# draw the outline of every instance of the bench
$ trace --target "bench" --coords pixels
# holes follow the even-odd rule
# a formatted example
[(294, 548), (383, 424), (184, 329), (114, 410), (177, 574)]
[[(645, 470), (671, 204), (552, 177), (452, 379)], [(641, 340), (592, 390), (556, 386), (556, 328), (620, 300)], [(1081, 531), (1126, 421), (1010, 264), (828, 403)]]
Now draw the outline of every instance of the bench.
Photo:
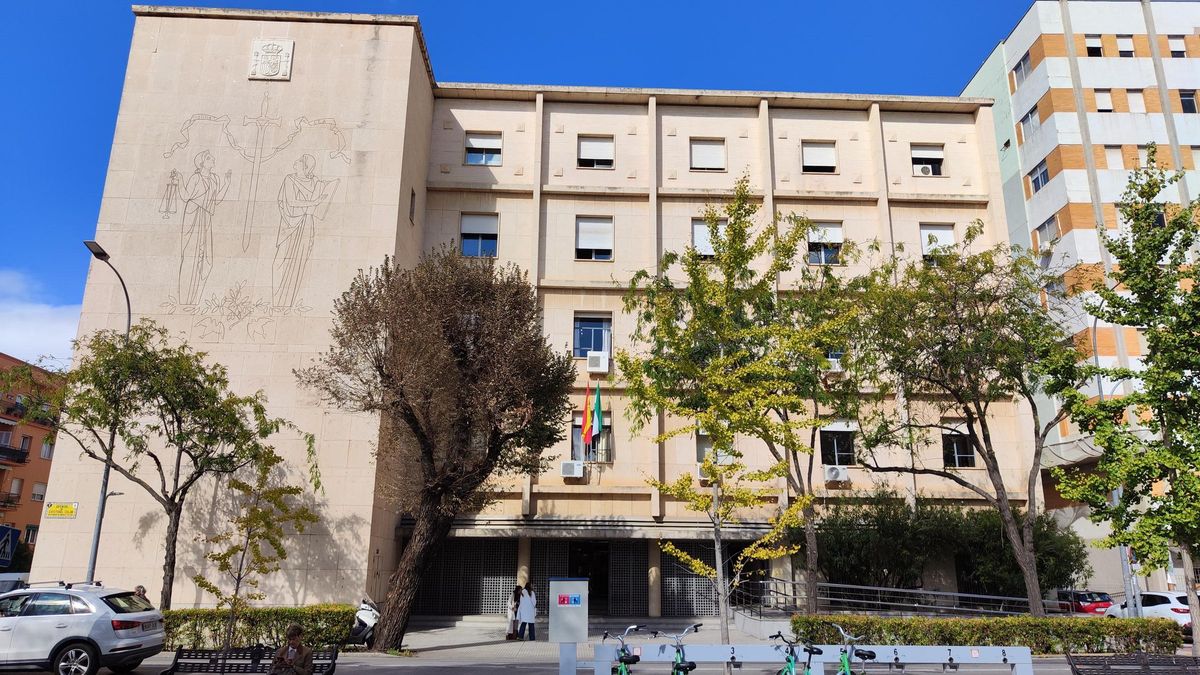
[(1066, 656), (1073, 675), (1200, 675), (1200, 660), (1194, 657), (1163, 654), (1136, 653), (1101, 656), (1085, 655), (1087, 656), (1073, 655), (1068, 652)]
[[(277, 649), (260, 645), (254, 647), (225, 650), (213, 650), (180, 648), (176, 650), (172, 664), (160, 675), (173, 675), (177, 673), (269, 673)], [(330, 649), (313, 649), (313, 675), (334, 675), (338, 653), (337, 647)]]

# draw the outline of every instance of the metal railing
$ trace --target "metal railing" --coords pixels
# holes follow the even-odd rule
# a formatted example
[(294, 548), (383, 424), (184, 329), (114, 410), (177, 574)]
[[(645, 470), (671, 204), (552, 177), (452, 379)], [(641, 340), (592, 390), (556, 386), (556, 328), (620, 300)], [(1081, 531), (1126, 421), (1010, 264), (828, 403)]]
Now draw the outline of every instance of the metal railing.
[[(998, 616), (1029, 614), (1029, 603), (1027, 598), (938, 591), (861, 586), (821, 582), (817, 584), (817, 609), (823, 613), (850, 612), (867, 612), (912, 615)], [(759, 617), (769, 613), (789, 613), (805, 611), (805, 588), (802, 582), (771, 578), (743, 582), (731, 596), (731, 605), (737, 610)], [(1046, 602), (1047, 612), (1060, 610), (1058, 603)]]
[(6, 445), (0, 445), (0, 462), (4, 462), (20, 464), (28, 463), (29, 458), (29, 450), (14, 447)]

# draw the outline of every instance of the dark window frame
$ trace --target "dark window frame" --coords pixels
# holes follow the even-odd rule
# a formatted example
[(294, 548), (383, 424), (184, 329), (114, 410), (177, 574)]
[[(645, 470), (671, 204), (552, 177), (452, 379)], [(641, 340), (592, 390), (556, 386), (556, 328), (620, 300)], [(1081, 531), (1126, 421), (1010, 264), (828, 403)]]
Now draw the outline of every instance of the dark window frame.
[(976, 453), (968, 434), (947, 432), (942, 434), (943, 460), (945, 468), (977, 468)]
[(845, 430), (834, 430), (822, 429), (819, 433), (819, 441), (822, 464), (826, 466), (853, 466), (857, 464), (854, 442), (855, 431)]

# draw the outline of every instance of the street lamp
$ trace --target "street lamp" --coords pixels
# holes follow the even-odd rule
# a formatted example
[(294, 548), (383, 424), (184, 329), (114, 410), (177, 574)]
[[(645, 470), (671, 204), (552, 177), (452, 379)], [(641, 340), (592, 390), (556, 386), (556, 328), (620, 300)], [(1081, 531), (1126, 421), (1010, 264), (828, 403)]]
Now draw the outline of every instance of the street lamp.
[[(87, 568), (86, 579), (89, 583), (95, 580), (95, 570), (103, 521), (107, 500), (110, 495), (108, 487), (111, 467), (111, 456), (104, 464), (100, 489), (100, 494)], [(124, 281), (120, 274), (110, 262), (110, 256), (100, 244), (93, 240), (85, 240), (84, 244), (94, 258), (104, 263), (113, 271), (121, 285), (125, 299), (127, 311), (127, 322), (125, 336), (128, 341), (132, 320), (132, 311), (128, 291)], [(111, 428), (108, 449), (110, 456), (114, 448), (116, 433), (116, 428)]]

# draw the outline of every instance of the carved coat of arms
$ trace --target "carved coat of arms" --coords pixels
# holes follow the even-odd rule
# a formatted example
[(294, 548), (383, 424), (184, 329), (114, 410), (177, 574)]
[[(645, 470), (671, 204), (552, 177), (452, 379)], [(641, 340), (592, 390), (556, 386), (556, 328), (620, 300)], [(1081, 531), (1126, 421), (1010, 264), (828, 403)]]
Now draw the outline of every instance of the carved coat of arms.
[(249, 75), (249, 79), (270, 80), (290, 80), (294, 41), (287, 39), (255, 39), (253, 43)]

